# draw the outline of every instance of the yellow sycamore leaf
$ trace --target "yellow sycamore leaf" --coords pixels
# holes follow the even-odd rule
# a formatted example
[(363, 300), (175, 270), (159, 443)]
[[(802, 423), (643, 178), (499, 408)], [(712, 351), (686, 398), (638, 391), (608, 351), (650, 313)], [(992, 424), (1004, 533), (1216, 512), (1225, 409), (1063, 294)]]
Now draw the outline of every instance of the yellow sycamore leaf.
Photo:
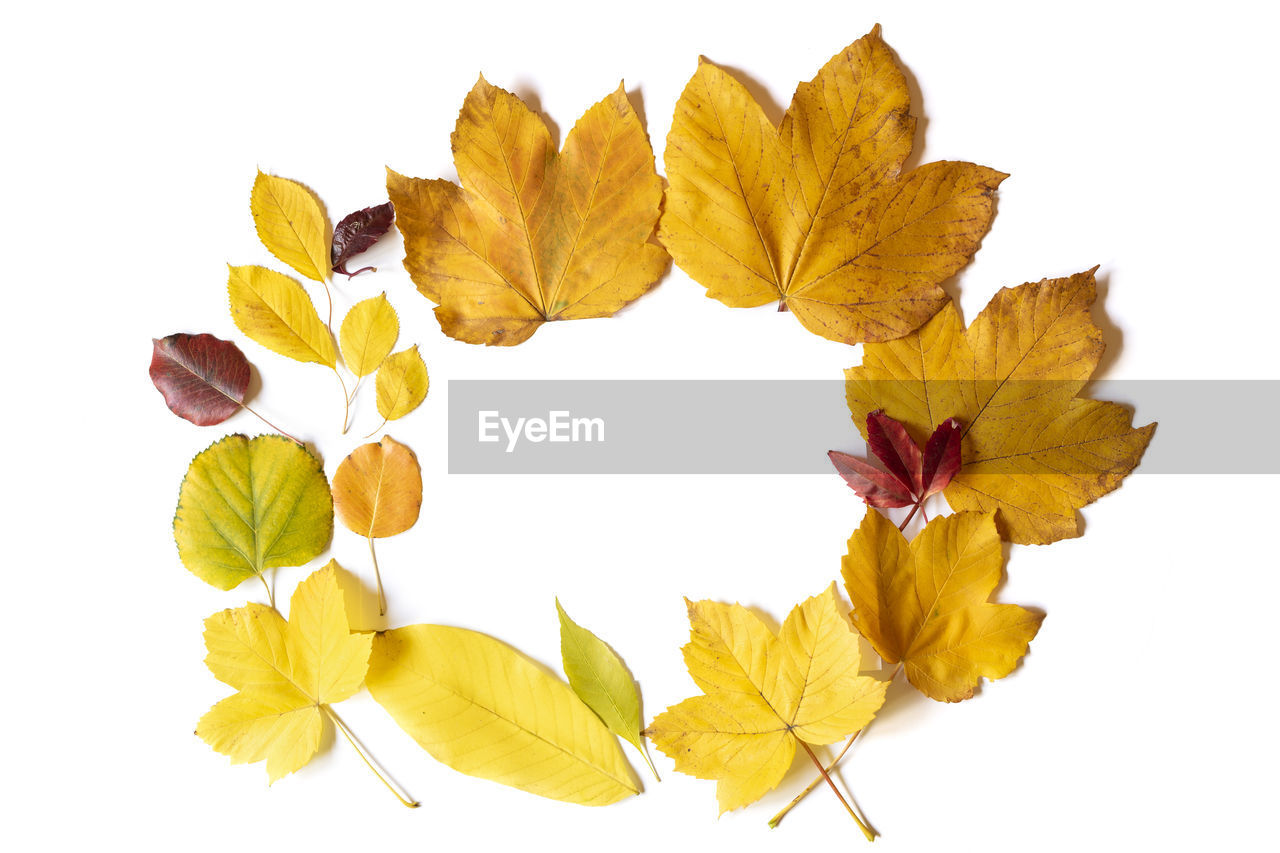
[(378, 369), (375, 383), (377, 410), (384, 420), (396, 420), (403, 417), (415, 409), (426, 397), (429, 387), (429, 378), (426, 367), (416, 345), (386, 358)]
[(376, 575), (380, 612), (386, 614), (386, 603), (373, 541), (406, 531), (417, 521), (422, 501), (422, 483), (419, 465), (413, 450), (385, 435), (380, 442), (361, 445), (341, 462), (334, 476), (332, 487), (334, 507), (338, 517), (347, 528), (369, 540), (369, 548)]
[(562, 663), (571, 688), (600, 718), (612, 732), (631, 743), (641, 753), (656, 778), (657, 773), (644, 748), (640, 733), (642, 728), (640, 698), (637, 687), (629, 671), (618, 655), (603, 641), (590, 631), (574, 622), (556, 599), (560, 627)]
[(849, 540), (847, 556), (842, 559), (842, 575), (853, 605), (852, 620), (887, 664), (902, 663), (908, 680), (926, 695), (938, 701), (955, 702), (972, 697), (980, 677), (999, 680), (1011, 672), (1037, 632), (1044, 615), (1013, 605), (987, 603), (1002, 576), (1002, 545), (991, 513), (962, 512), (933, 519), (909, 544), (901, 532), (880, 514), (872, 509)]
[(387, 187), (406, 246), (405, 266), (421, 293), (439, 306), (435, 313), (446, 335), (474, 344), (515, 345), (525, 341), (546, 321), (610, 316), (651, 288), (666, 268), (667, 256), (659, 246), (648, 243), (657, 221), (662, 191), (645, 131), (621, 87), (588, 110), (569, 133), (558, 155), (545, 123), (516, 96), (480, 78), (466, 98), (451, 140), (461, 187), (448, 181), (409, 178), (387, 169)]
[(299, 283), (284, 275), (260, 266), (229, 266), (228, 292), (230, 300), (232, 317), (237, 327), (250, 338), (272, 351), (301, 362), (313, 362), (332, 368), (336, 366), (336, 357), (332, 336), (321, 320), (309, 296)]
[(726, 605), (711, 601), (687, 602), (692, 641), (683, 648), (688, 672), (705, 694), (687, 699), (659, 715), (644, 733), (675, 762), (676, 770), (701, 778), (717, 780), (717, 796), (721, 813), (752, 803), (776, 786), (790, 767), (798, 744), (826, 745), (840, 739), (868, 724), (883, 702), (887, 683), (859, 675), (860, 657), (857, 638), (838, 609), (833, 586), (792, 609), (776, 637), (756, 615), (740, 605)]
[(465, 774), (481, 777), (552, 799), (592, 806), (611, 804), (639, 792), (616, 738), (593, 712), (566, 685), (504, 643), (470, 630), (436, 625), (413, 625), (377, 634), (366, 683), (372, 695), (408, 734), (436, 759)]
[(846, 371), (846, 397), (854, 422), (865, 435), (867, 415), (878, 408), (902, 424), (920, 444), (940, 422), (954, 416), (963, 427), (962, 466), (943, 493), (955, 510), (994, 511), (1002, 537), (1018, 544), (1043, 544), (1079, 535), (1077, 510), (1116, 488), (1139, 462), (1156, 424), (1133, 429), (1130, 413), (1121, 405), (1076, 397), (1097, 366), (1104, 348), (1101, 332), (1089, 316), (1096, 294), (1094, 270), (1071, 276), (1001, 289), (966, 331), (954, 305), (949, 303), (920, 330), (892, 342), (866, 345), (862, 365)]
[(344, 361), (349, 369), (359, 378), (374, 372), (391, 352), (399, 333), (399, 325), (396, 313), (383, 292), (375, 297), (360, 301), (349, 310), (342, 323), (339, 334), (339, 340)]
[(199, 722), (195, 733), (215, 750), (230, 757), (235, 764), (265, 761), (271, 783), (305, 765), (319, 748), (326, 723), (327, 705), (347, 699), (359, 689), (369, 664), (372, 634), (350, 634), (342, 593), (337, 584), (334, 561), (302, 582), (292, 597), (288, 622), (273, 608), (255, 604), (214, 614), (205, 621), (206, 664), (215, 677), (240, 691), (216, 704)]
[(707, 289), (707, 295), (733, 307), (754, 307), (777, 301), (813, 333), (845, 343), (894, 339), (918, 327), (948, 300), (939, 284), (967, 263), (993, 218), (993, 191), (1007, 175), (969, 162), (932, 162), (902, 175), (914, 133), (906, 81), (877, 27), (831, 59), (810, 82), (800, 84), (779, 128), (774, 127), (742, 82), (703, 60), (677, 103), (664, 157), (669, 187), (658, 235), (678, 266)]
[(310, 190), (297, 182), (263, 173), (259, 170), (251, 193), (251, 211), (259, 238), (273, 255), (305, 277), (317, 281), (326, 281), (330, 269), (330, 241), (328, 221), (322, 206)]
[(328, 484), (318, 459), (305, 448), (280, 435), (263, 435), (250, 439), (238, 433), (219, 440), (193, 459), (181, 486), (173, 527), (181, 561), (193, 574), (217, 588), (228, 590), (269, 568), (303, 565), (321, 553), (329, 542), (333, 527), (333, 506)]

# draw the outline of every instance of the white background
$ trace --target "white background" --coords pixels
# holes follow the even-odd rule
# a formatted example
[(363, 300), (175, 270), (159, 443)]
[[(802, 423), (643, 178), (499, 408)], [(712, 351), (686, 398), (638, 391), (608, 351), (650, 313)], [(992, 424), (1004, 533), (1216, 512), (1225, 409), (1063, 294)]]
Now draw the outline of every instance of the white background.
[[(202, 617), (262, 595), (257, 582), (226, 594), (200, 583), (179, 564), (169, 526), (188, 459), (224, 433), (262, 429), (249, 414), (203, 430), (171, 416), (146, 377), (152, 338), (183, 330), (235, 339), (256, 367), (252, 404), (320, 449), (328, 474), (376, 423), (371, 387), (361, 394), (351, 435), (339, 436), (340, 394), (330, 371), (286, 360), (243, 338), (227, 314), (224, 263), (278, 265), (257, 242), (246, 203), (256, 167), (309, 183), (334, 218), (384, 199), (383, 165), (420, 177), (454, 177), (448, 134), (476, 73), (523, 96), (555, 124), (557, 138), (623, 78), (660, 155), (675, 101), (701, 54), (751, 80), (776, 120), (796, 84), (879, 20), (912, 80), (918, 158), (971, 159), (1011, 173), (977, 260), (947, 285), (970, 320), (998, 287), (1100, 266), (1106, 378), (1275, 378), (1276, 217), (1275, 16), (1236, 4), (775, 3), (773, 7), (653, 1), (633, 4), (473, 3), (26, 4), (6, 10), (4, 176), (6, 409), (3, 829), (19, 849), (81, 849), (115, 842), (133, 849), (692, 849), (859, 849), (865, 843), (829, 792), (818, 791), (773, 832), (764, 823), (811, 775), (799, 763), (774, 796), (717, 820), (713, 784), (682, 776), (659, 754), (660, 785), (633, 759), (646, 793), (605, 810), (563, 805), (452, 772), (419, 750), (363, 692), (339, 711), (423, 808), (399, 807), (344, 743), (330, 740), (310, 766), (268, 788), (262, 765), (232, 767), (191, 734), (198, 717), (229, 690), (203, 668)], [(962, 705), (937, 705), (901, 685), (846, 765), (846, 786), (882, 836), (874, 850), (1259, 849), (1273, 844), (1276, 748), (1273, 620), (1280, 586), (1269, 526), (1277, 477), (1142, 475), (1084, 511), (1086, 535), (1048, 547), (1012, 547), (1001, 598), (1049, 613), (1022, 668)], [(378, 545), (391, 608), (385, 625), (434, 621), (483, 629), (555, 668), (559, 649), (553, 597), (622, 653), (642, 685), (647, 717), (696, 691), (681, 665), (685, 596), (743, 602), (777, 616), (830, 583), (863, 507), (836, 477), (448, 477), (446, 461), (447, 380), (465, 378), (836, 378), (860, 353), (809, 334), (785, 313), (724, 308), (678, 270), (616, 319), (551, 324), (516, 349), (481, 349), (445, 339), (401, 268), (396, 233), (370, 254), (380, 272), (335, 285), (336, 310), (385, 289), (403, 319), (400, 346), (419, 343), (434, 382), (424, 407), (388, 431), (415, 449), (424, 467), (425, 505), (414, 530)], [(379, 627), (363, 541), (339, 528), (329, 554), (342, 563), (355, 628)], [(1274, 424), (1236, 424), (1222, 411), (1224, 442), (1273, 442)], [(282, 599), (317, 562), (277, 577)]]

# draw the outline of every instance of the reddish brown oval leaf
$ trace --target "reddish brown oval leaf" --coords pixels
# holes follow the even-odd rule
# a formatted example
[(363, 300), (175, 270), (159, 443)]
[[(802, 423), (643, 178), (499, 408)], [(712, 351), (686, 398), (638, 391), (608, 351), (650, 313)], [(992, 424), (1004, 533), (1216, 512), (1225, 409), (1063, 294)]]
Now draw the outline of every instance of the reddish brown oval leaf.
[(827, 454), (837, 471), (849, 486), (872, 507), (893, 508), (909, 506), (915, 503), (915, 498), (890, 474), (875, 468), (863, 460), (843, 452), (832, 450)]
[(331, 251), (332, 270), (351, 277), (362, 271), (375, 269), (371, 266), (350, 273), (344, 268), (348, 260), (372, 247), (388, 230), (394, 218), (394, 208), (390, 201), (383, 204), (369, 207), (353, 212), (342, 219), (334, 229)]
[(150, 377), (172, 411), (179, 416), (200, 426), (214, 425), (223, 422), (241, 408), (250, 378), (250, 364), (235, 344), (207, 334), (194, 335), (179, 333), (153, 340), (153, 357), (150, 368)]
[(939, 424), (927, 442), (922, 461), (922, 476), (923, 490), (921, 494), (921, 501), (943, 491), (961, 467), (961, 445), (962, 431), (959, 422), (953, 417)]

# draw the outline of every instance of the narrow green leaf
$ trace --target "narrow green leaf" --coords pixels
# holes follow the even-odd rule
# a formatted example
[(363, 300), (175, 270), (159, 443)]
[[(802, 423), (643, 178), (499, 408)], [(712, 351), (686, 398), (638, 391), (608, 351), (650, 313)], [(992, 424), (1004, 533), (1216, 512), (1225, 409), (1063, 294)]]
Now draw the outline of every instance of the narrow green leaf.
[(610, 730), (636, 747), (644, 758), (654, 776), (658, 777), (641, 740), (641, 713), (639, 692), (630, 673), (616, 653), (593, 633), (577, 624), (569, 617), (557, 599), (556, 603), (561, 631), (561, 647), (564, 669), (573, 690), (600, 718)]

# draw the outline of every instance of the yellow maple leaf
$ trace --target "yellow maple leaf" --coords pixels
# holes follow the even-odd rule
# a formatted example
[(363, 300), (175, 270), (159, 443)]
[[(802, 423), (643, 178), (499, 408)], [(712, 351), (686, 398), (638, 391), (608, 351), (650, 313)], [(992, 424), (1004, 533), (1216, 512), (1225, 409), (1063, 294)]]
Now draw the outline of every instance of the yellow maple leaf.
[(1094, 270), (1071, 276), (1001, 289), (966, 331), (954, 304), (948, 304), (921, 329), (900, 339), (865, 347), (862, 365), (846, 371), (846, 397), (854, 422), (865, 435), (867, 414), (879, 408), (898, 421), (921, 443), (938, 423), (954, 416), (963, 426), (962, 467), (943, 493), (955, 510), (997, 511), (996, 520), (1003, 538), (1020, 544), (1043, 544), (1079, 535), (1076, 510), (1115, 489), (1140, 460), (1156, 424), (1133, 429), (1129, 411), (1117, 404), (1076, 398), (1095, 370), (1104, 348), (1101, 333), (1089, 315), (1096, 296)]
[(1011, 672), (1035, 635), (1044, 616), (1014, 605), (987, 603), (1000, 579), (1003, 565), (1002, 546), (991, 514), (964, 512), (934, 519), (909, 544), (901, 532), (878, 512), (871, 510), (848, 541), (848, 554), (842, 560), (842, 575), (853, 606), (852, 621), (887, 664), (901, 663), (910, 682), (934, 700), (953, 702), (971, 698), (980, 677), (999, 679)]
[(669, 187), (658, 236), (678, 265), (707, 289), (707, 295), (733, 307), (754, 307), (777, 301), (813, 333), (847, 343), (894, 339), (918, 327), (948, 300), (939, 284), (968, 262), (991, 223), (994, 190), (1007, 175), (969, 162), (933, 162), (902, 174), (915, 127), (906, 81), (877, 27), (831, 59), (810, 82), (801, 84), (777, 129), (740, 81), (703, 60), (677, 103), (664, 157)]
[(341, 590), (338, 586), (333, 561), (300, 584), (291, 599), (288, 622), (275, 609), (254, 603), (212, 615), (205, 622), (206, 664), (215, 677), (240, 691), (217, 704), (199, 720), (195, 733), (215, 750), (230, 757), (233, 764), (265, 761), (271, 783), (305, 765), (320, 747), (329, 704), (347, 699), (359, 689), (367, 671), (373, 635), (350, 633)]
[(438, 305), (435, 312), (445, 334), (470, 343), (511, 346), (525, 341), (546, 321), (610, 316), (651, 288), (667, 266), (667, 256), (659, 246), (647, 242), (656, 225), (662, 192), (647, 136), (622, 87), (589, 109), (570, 132), (558, 156), (545, 123), (517, 97), (480, 78), (466, 98), (451, 140), (461, 187), (448, 181), (409, 178), (388, 169), (387, 187), (406, 246), (405, 266), (420, 292)]
[(793, 608), (776, 636), (747, 608), (710, 601), (687, 602), (692, 639), (683, 649), (688, 672), (705, 694), (687, 699), (659, 714), (645, 732), (657, 747), (674, 760), (676, 769), (699, 778), (717, 780), (717, 796), (721, 813), (752, 803), (776, 786), (790, 767), (797, 746), (830, 744), (867, 725), (883, 702), (887, 683), (858, 674), (860, 661), (857, 638), (838, 609), (833, 586)]

